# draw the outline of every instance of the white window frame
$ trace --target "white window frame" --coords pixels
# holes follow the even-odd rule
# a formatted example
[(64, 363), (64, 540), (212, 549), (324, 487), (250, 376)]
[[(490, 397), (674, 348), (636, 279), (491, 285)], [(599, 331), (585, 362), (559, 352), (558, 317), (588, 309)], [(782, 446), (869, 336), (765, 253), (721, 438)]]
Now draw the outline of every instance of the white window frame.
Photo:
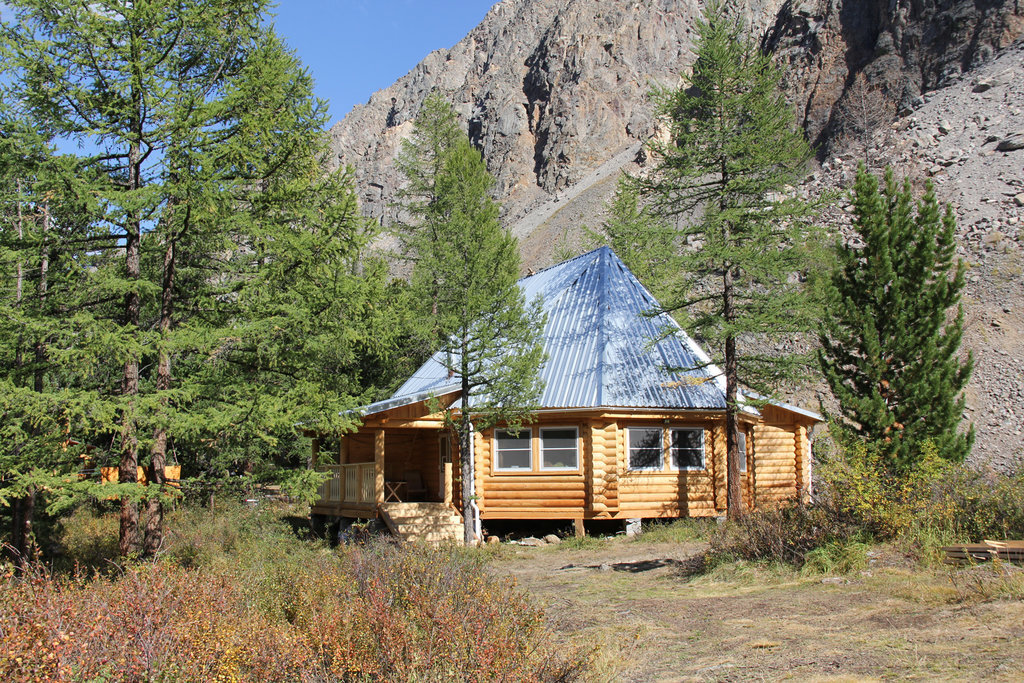
[[(658, 472), (665, 471), (665, 442), (664, 444), (665, 433), (663, 428), (659, 426), (647, 426), (637, 425), (635, 426), (627, 426), (627, 449), (626, 447), (627, 468), (629, 471), (640, 472)], [(633, 433), (641, 430), (650, 431), (657, 431), (660, 436), (659, 442), (660, 446), (659, 451), (659, 463), (657, 467), (634, 467), (632, 463), (633, 437)]]
[[(706, 460), (707, 456), (706, 431), (703, 427), (688, 427), (678, 426), (668, 428), (668, 461), (671, 471), (702, 471), (706, 470), (707, 464)], [(672, 452), (672, 432), (695, 431), (700, 432), (700, 466), (695, 466), (677, 467)]]
[[(538, 441), (539, 471), (561, 471), (565, 472), (572, 471), (579, 471), (580, 467), (580, 457), (579, 428), (576, 426), (563, 426), (548, 425), (538, 428), (537, 437)], [(565, 431), (571, 430), (574, 434), (575, 462), (575, 466), (565, 467), (550, 467), (545, 465), (544, 450), (544, 431), (554, 431), (558, 430)]]
[[(514, 473), (528, 473), (534, 471), (534, 463), (533, 432), (532, 428), (524, 427), (518, 430), (519, 439), (525, 438), (529, 444), (529, 464), (525, 467), (500, 467), (500, 440), (499, 433), (510, 433), (513, 431), (506, 428), (496, 428), (493, 433), (493, 468), (495, 472)], [(518, 451), (523, 449), (514, 449)]]
[(739, 470), (741, 474), (746, 474), (748, 470), (747, 456), (747, 432), (743, 429), (738, 429), (737, 434), (739, 438), (737, 445), (740, 452), (741, 459), (740, 460), (740, 468)]

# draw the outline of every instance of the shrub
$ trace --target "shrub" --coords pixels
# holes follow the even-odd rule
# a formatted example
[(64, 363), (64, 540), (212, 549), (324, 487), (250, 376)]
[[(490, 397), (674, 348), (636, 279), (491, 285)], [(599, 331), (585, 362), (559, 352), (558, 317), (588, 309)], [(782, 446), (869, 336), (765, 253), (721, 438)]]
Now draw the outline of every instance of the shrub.
[(963, 464), (952, 464), (940, 458), (928, 445), (919, 466), (905, 472), (896, 472), (886, 469), (877, 457), (863, 447), (849, 449), (823, 463), (818, 472), (819, 489), (818, 506), (827, 509), (829, 516), (877, 540), (897, 542), (924, 559), (935, 559), (939, 554), (941, 546), (955, 543), (976, 542), (986, 538), (1024, 538), (1024, 477), (982, 471)]
[[(177, 512), (169, 549), (155, 562), (125, 566), (117, 575), (52, 575), (38, 566), (23, 575), (0, 573), (0, 675), (12, 680), (106, 680), (351, 681), (372, 680), (571, 681), (587, 672), (588, 658), (549, 651), (542, 610), (515, 586), (514, 579), (490, 575), (481, 554), (454, 547), (434, 548), (379, 542), (332, 552), (323, 545), (298, 541), (275, 511), (238, 508)], [(86, 517), (75, 529), (92, 529), (97, 522)]]
[(729, 558), (746, 560), (785, 563), (800, 567), (806, 563), (809, 553), (830, 543), (845, 542), (855, 534), (854, 530), (819, 506), (791, 505), (777, 508), (756, 511), (721, 526), (711, 536), (709, 565), (714, 566)]

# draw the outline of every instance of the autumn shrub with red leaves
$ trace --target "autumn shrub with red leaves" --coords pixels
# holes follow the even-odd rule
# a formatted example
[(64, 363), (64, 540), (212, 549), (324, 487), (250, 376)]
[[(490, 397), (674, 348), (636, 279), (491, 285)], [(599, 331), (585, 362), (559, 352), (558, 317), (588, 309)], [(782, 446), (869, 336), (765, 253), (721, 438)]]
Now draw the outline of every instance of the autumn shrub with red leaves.
[(74, 681), (564, 681), (580, 678), (588, 668), (585, 658), (552, 653), (541, 610), (516, 588), (512, 579), (488, 572), (479, 554), (470, 550), (378, 543), (335, 551), (296, 540), (291, 553), (280, 554), (280, 543), (248, 545), (243, 537), (237, 546), (237, 562), (218, 561), (184, 568), (169, 554), (156, 562), (130, 566), (112, 575), (52, 575), (38, 566), (23, 574), (0, 570), (0, 678), (9, 680)]

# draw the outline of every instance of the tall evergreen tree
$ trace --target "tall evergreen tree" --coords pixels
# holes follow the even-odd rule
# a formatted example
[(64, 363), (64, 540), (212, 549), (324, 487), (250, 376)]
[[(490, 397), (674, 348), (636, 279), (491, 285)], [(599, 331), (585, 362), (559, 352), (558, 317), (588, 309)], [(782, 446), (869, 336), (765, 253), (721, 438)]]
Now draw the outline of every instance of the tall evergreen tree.
[(405, 207), (415, 220), (406, 240), (414, 262), (411, 285), (424, 309), (425, 335), (440, 353), (452, 377), (460, 379), (462, 404), (454, 425), (459, 438), (465, 542), (476, 542), (480, 515), (474, 499), (473, 483), (475, 478), (472, 448), (474, 430), (486, 428), (500, 422), (516, 425), (528, 417), (542, 390), (538, 374), (543, 358), (540, 336), (544, 323), (540, 300), (527, 305), (517, 283), (520, 260), (517, 240), (499, 225), (499, 207), (489, 195), (493, 182), (481, 155), (459, 129), (452, 108), (436, 95), (427, 99), (411, 140), (404, 146), (400, 166), (409, 180)]
[(853, 190), (854, 226), (864, 246), (838, 245), (838, 265), (831, 278), (819, 354), (820, 365), (839, 406), (843, 421), (837, 423), (844, 436), (859, 439), (878, 451), (885, 463), (896, 471), (911, 468), (923, 458), (925, 442), (930, 442), (940, 456), (955, 463), (964, 460), (974, 440), (973, 426), (964, 433), (958, 431), (965, 405), (963, 392), (974, 364), (970, 353), (964, 362), (957, 357), (963, 329), (963, 310), (960, 300), (966, 266), (955, 255), (955, 219), (950, 205), (941, 212), (931, 183), (915, 209), (909, 180), (898, 185), (891, 168), (886, 171), (884, 188), (861, 166)]
[[(354, 209), (352, 186), (344, 172), (325, 178), (322, 163), (326, 151), (322, 133), (326, 107), (313, 97), (311, 79), (266, 23), (269, 0), (136, 1), (12, 0), (13, 21), (3, 29), (11, 85), (9, 96), (42, 131), (82, 145), (81, 165), (103, 179), (96, 192), (106, 212), (96, 224), (104, 229), (89, 246), (96, 259), (79, 296), (93, 303), (86, 314), (69, 321), (68, 339), (81, 360), (77, 381), (88, 383), (96, 402), (76, 430), (100, 442), (116, 431), (122, 487), (121, 552), (132, 553), (139, 544), (138, 500), (148, 497), (149, 521), (144, 547), (151, 552), (160, 546), (163, 463), (174, 444), (196, 448), (203, 461), (218, 461), (231, 449), (249, 461), (272, 456), (282, 436), (294, 435), (298, 416), (310, 426), (340, 425), (344, 409), (358, 405), (358, 355), (377, 346), (360, 325), (377, 315), (363, 306), (367, 287), (354, 266), (367, 226)], [(315, 366), (313, 349), (338, 349), (324, 358), (346, 357), (345, 373), (321, 373)], [(129, 487), (148, 459), (154, 488)], [(312, 415), (301, 406), (311, 399), (334, 416)], [(320, 334), (289, 334), (300, 326), (329, 331), (330, 343)], [(347, 296), (343, 303), (324, 299), (329, 291)], [(322, 286), (311, 293), (310, 280)], [(119, 366), (117, 383), (110, 368)]]
[(816, 317), (797, 275), (809, 269), (806, 247), (813, 242), (814, 227), (805, 218), (810, 212), (805, 202), (784, 195), (787, 187), (800, 181), (811, 152), (780, 89), (780, 72), (747, 34), (740, 20), (727, 16), (720, 3), (710, 3), (697, 27), (696, 60), (687, 87), (654, 92), (660, 113), (669, 122), (669, 141), (651, 145), (658, 161), (653, 175), (641, 184), (660, 212), (678, 221), (680, 285), (662, 304), (700, 337), (723, 368), (727, 404), (726, 408), (729, 517), (742, 515), (737, 427), (741, 382), (764, 395), (772, 395), (781, 381), (792, 378), (806, 360), (796, 356), (749, 351), (749, 342), (786, 339), (815, 329)]
[(41, 480), (79, 466), (78, 449), (70, 447), (67, 427), (69, 415), (82, 396), (69, 390), (61, 378), (74, 369), (65, 354), (50, 350), (65, 319), (81, 313), (75, 292), (82, 284), (84, 272), (93, 261), (89, 247), (95, 210), (88, 174), (72, 157), (54, 155), (45, 138), (5, 108), (0, 115), (0, 348), (0, 472), (0, 508), (11, 505), (10, 549), (16, 562), (23, 563), (32, 555), (34, 521)]

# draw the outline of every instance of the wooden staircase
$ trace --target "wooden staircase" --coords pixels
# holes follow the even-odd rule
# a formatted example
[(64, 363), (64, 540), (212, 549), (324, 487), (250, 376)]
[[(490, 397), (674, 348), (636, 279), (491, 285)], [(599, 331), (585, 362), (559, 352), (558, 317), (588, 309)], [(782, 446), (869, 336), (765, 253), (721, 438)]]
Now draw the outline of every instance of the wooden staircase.
[(405, 541), (435, 543), (452, 542), (462, 544), (464, 536), (463, 518), (457, 511), (443, 503), (433, 502), (390, 502), (379, 505), (381, 517), (394, 534)]

